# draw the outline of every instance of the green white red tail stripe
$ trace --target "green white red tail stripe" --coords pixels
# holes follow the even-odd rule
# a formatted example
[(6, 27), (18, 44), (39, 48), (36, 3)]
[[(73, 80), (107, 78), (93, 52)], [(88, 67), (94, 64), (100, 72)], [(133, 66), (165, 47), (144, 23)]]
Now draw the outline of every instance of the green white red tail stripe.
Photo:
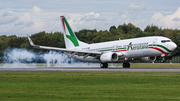
[[(67, 38), (73, 43), (75, 47), (78, 46), (79, 46), (78, 40), (77, 39), (75, 35), (69, 25), (67, 21), (64, 16), (60, 16), (60, 17), (62, 21), (63, 28), (64, 32), (65, 33)], [(66, 27), (67, 29), (68, 31), (66, 31)], [(68, 34), (69, 31), (69, 35)]]

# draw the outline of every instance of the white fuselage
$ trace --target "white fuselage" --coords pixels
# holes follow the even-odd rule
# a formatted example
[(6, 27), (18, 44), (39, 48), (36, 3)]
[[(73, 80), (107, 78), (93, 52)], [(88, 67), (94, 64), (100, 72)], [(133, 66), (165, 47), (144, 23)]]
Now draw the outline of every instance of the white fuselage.
[[(93, 51), (104, 52), (102, 53), (109, 52), (114, 52), (118, 54), (118, 56), (120, 56), (119, 60), (116, 62), (124, 61), (124, 58), (138, 58), (143, 57), (160, 56), (165, 56), (173, 51), (174, 51), (177, 46), (177, 45), (168, 38), (159, 36), (154, 36), (152, 37), (145, 37), (137, 38), (122, 40), (112, 41), (99, 43), (84, 45), (86, 46), (76, 47), (73, 49), (78, 50)], [(84, 56), (80, 56), (74, 55), (73, 58), (74, 58), (81, 61), (94, 62), (101, 62), (100, 60), (96, 59), (94, 59), (94, 57), (89, 56), (85, 58), (82, 57)]]

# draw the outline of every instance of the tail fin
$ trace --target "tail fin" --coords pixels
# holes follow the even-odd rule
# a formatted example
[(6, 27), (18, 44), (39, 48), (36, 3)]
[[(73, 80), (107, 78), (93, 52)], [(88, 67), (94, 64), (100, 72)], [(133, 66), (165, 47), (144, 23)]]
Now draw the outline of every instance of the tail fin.
[(72, 30), (64, 16), (60, 16), (61, 20), (64, 33), (64, 37), (66, 48), (68, 49), (80, 46), (87, 45), (89, 45), (85, 43), (78, 40), (76, 36)]

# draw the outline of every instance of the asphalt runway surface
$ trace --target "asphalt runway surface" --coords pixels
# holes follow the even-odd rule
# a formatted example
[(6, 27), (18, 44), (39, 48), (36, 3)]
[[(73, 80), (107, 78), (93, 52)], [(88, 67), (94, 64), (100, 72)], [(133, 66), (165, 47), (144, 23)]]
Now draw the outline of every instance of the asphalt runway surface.
[(34, 68), (0, 68), (0, 71), (45, 71), (49, 72), (47, 71), (62, 72), (180, 72), (180, 68), (130, 68), (114, 67), (105, 68), (95, 67), (40, 67), (36, 68), (32, 67)]

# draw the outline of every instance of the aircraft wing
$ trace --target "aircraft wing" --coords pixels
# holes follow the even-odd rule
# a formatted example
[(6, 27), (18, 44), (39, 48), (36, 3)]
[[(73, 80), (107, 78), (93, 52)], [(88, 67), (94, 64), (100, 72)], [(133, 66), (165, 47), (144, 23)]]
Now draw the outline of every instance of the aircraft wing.
[(28, 38), (31, 46), (35, 47), (33, 48), (41, 49), (52, 50), (61, 51), (72, 54), (70, 57), (75, 56), (73, 55), (77, 55), (84, 56), (86, 58), (88, 56), (92, 56), (96, 57), (101, 55), (103, 53), (101, 52), (87, 51), (77, 50), (71, 49), (59, 48), (55, 47), (51, 47), (45, 46), (35, 45), (29, 36), (28, 34)]

